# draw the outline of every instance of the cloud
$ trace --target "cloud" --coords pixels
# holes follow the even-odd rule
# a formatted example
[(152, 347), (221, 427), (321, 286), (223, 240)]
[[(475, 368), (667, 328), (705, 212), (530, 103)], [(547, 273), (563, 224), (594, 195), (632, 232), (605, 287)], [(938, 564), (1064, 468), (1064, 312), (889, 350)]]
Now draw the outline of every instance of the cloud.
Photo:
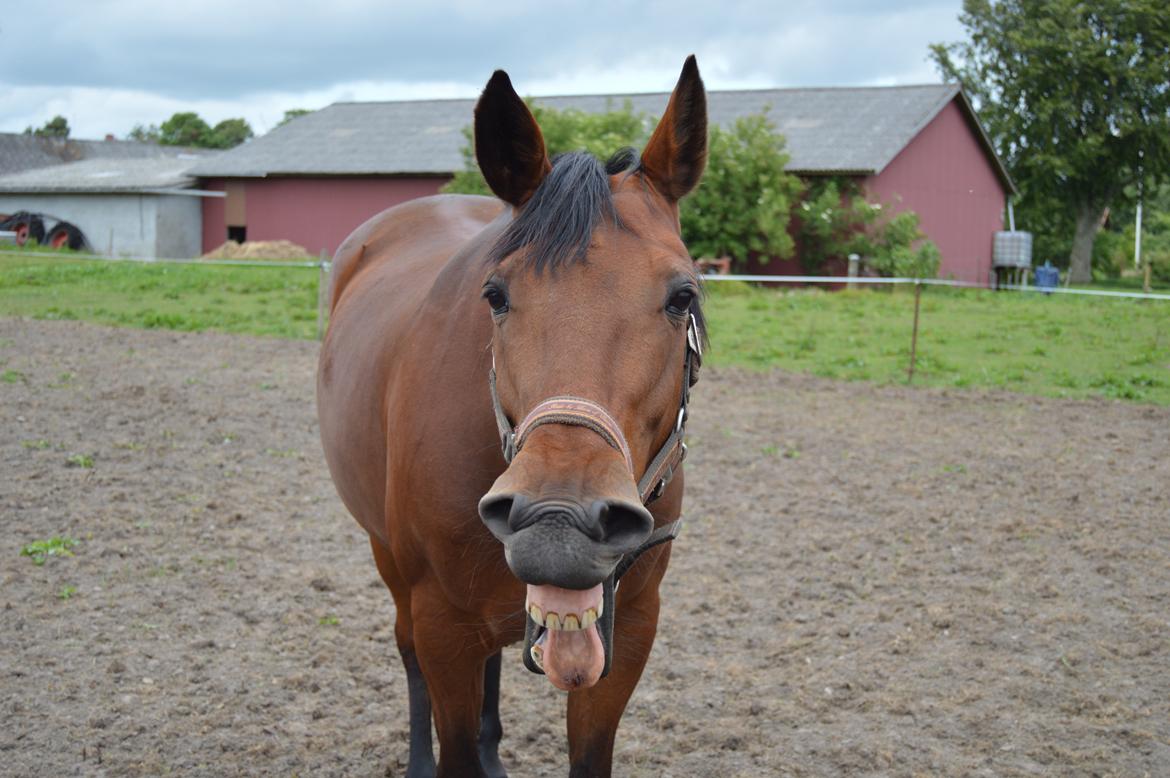
[(335, 0), (326, 7), (269, 0), (202, 0), (198, 3), (165, 4), (150, 0), (108, 0), (33, 5), (0, 22), (0, 130), (17, 131), (61, 113), (69, 118), (77, 136), (125, 132), (136, 123), (158, 123), (177, 110), (196, 110), (209, 120), (244, 115), (259, 130), (269, 129), (289, 107), (319, 107), (338, 99), (393, 99), (475, 95), (495, 67), (505, 67), (523, 94), (660, 91), (670, 88), (687, 53), (696, 53), (709, 88), (906, 83), (938, 80), (925, 58), (929, 41), (958, 39), (959, 0), (901, 0), (897, 2), (734, 0), (682, 8), (683, 4), (658, 0), (631, 4), (600, 0), (586, 4), (548, 0), (423, 2)]

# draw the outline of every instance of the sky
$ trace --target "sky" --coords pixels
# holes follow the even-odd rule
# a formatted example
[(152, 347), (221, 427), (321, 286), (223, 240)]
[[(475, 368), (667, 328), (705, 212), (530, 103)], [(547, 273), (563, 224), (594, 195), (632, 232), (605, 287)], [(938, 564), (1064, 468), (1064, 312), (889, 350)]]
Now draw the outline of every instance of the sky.
[(60, 0), (22, 5), (20, 13), (0, 15), (0, 132), (19, 132), (63, 114), (76, 138), (124, 137), (136, 124), (159, 124), (177, 111), (195, 111), (211, 123), (243, 116), (259, 135), (275, 126), (288, 108), (318, 109), (334, 102), (475, 97), (496, 68), (506, 69), (521, 95), (604, 94), (669, 91), (687, 54), (695, 53), (707, 89), (938, 83), (939, 76), (927, 57), (929, 43), (960, 40), (960, 0), (800, 0), (732, 0), (563, 3), (555, 0), (333, 0), (329, 4), (263, 0), (195, 0), (175, 3), (156, 0)]

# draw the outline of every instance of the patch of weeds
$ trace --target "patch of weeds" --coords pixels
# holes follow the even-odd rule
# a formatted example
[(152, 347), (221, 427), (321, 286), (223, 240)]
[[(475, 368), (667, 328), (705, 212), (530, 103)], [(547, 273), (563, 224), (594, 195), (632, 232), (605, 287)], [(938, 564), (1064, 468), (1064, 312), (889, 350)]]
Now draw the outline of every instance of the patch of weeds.
[(62, 557), (72, 557), (73, 553), (69, 549), (78, 545), (80, 541), (67, 537), (53, 537), (45, 540), (35, 541), (24, 546), (21, 550), (21, 555), (30, 557), (33, 563), (38, 566), (43, 566), (49, 557), (55, 556)]
[(1031, 352), (1032, 356), (1043, 357), (1048, 356), (1048, 352), (1044, 347), (1040, 346), (1036, 346)]
[(761, 453), (768, 457), (775, 456), (779, 453), (779, 448), (775, 445), (766, 445), (761, 448)]
[(202, 380), (200, 378), (192, 376), (185, 379), (185, 385), (197, 385), (202, 383)]
[(336, 616), (328, 615), (320, 618), (318, 623), (322, 626), (336, 626), (340, 624), (340, 619)]
[(92, 468), (94, 464), (93, 456), (88, 454), (77, 454), (67, 458), (66, 462), (66, 466), (71, 467)]
[(145, 449), (144, 444), (131, 441), (126, 442), (117, 442), (113, 445), (116, 449), (136, 451)]
[(43, 450), (51, 448), (52, 444), (46, 439), (33, 439), (31, 440), (23, 440), (22, 445), (25, 449), (34, 450)]
[(794, 460), (800, 458), (801, 452), (797, 448), (793, 447), (789, 447), (784, 450), (783, 455), (784, 458)]
[(0, 381), (7, 383), (13, 384), (27, 381), (25, 374), (20, 371), (12, 369), (8, 369), (1, 373), (0, 374)]
[(300, 456), (300, 452), (295, 449), (283, 449), (265, 448), (265, 454), (278, 458), (295, 458)]
[(77, 587), (72, 585), (65, 585), (57, 594), (58, 599), (65, 601), (73, 597), (77, 591)]
[(950, 474), (963, 474), (967, 472), (967, 467), (962, 464), (948, 464), (943, 466), (942, 472)]
[(259, 388), (266, 391), (273, 390), (277, 388), (277, 384), (266, 382), (262, 382), (264, 383), (259, 384)]

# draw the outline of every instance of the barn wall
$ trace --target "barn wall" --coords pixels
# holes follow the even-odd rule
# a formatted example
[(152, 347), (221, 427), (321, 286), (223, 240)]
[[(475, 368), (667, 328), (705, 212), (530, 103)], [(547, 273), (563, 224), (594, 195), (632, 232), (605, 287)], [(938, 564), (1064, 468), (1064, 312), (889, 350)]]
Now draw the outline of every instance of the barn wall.
[[(345, 238), (365, 220), (387, 208), (412, 199), (435, 194), (448, 179), (444, 177), (413, 178), (366, 177), (308, 178), (243, 179), (247, 219), (247, 240), (289, 240), (305, 247), (312, 255), (324, 250), (331, 255)], [(208, 199), (203, 202), (203, 249), (208, 252), (223, 243), (227, 236), (223, 201)], [(221, 178), (204, 182), (205, 188), (223, 191), (227, 182)]]
[(97, 253), (112, 256), (156, 257), (156, 201), (161, 198), (156, 195), (122, 194), (9, 194), (0, 194), (0, 212), (9, 213), (21, 210), (46, 214), (72, 223), (81, 229)]
[(939, 248), (942, 258), (939, 277), (984, 284), (989, 280), (994, 232), (1002, 229), (1006, 193), (981, 143), (956, 99), (949, 104), (877, 175), (866, 178), (865, 185), (871, 200), (892, 206), (896, 212), (909, 209), (919, 214), (921, 228)]
[(159, 258), (190, 258), (198, 256), (202, 253), (202, 206), (200, 197), (175, 195), (155, 198), (156, 211), (155, 215), (156, 251)]

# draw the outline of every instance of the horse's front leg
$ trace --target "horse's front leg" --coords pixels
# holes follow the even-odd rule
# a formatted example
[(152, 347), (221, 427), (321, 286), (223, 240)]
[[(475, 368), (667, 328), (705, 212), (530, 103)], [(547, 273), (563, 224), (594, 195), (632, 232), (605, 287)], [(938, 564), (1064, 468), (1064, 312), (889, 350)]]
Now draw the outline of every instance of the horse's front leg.
[(439, 744), (438, 778), (491, 778), (481, 763), (479, 737), (484, 695), (485, 662), (495, 652), (476, 625), (479, 620), (476, 616), (453, 609), (435, 588), (417, 587), (412, 594), (412, 612), (417, 656), (429, 692)]
[(652, 582), (628, 600), (623, 600), (619, 589), (615, 618), (612, 663), (609, 675), (591, 688), (569, 693), (567, 722), (570, 752), (571, 778), (597, 778), (611, 775), (613, 751), (617, 728), (628, 701), (640, 678), (654, 642), (659, 612), (658, 580), (660, 572)]

